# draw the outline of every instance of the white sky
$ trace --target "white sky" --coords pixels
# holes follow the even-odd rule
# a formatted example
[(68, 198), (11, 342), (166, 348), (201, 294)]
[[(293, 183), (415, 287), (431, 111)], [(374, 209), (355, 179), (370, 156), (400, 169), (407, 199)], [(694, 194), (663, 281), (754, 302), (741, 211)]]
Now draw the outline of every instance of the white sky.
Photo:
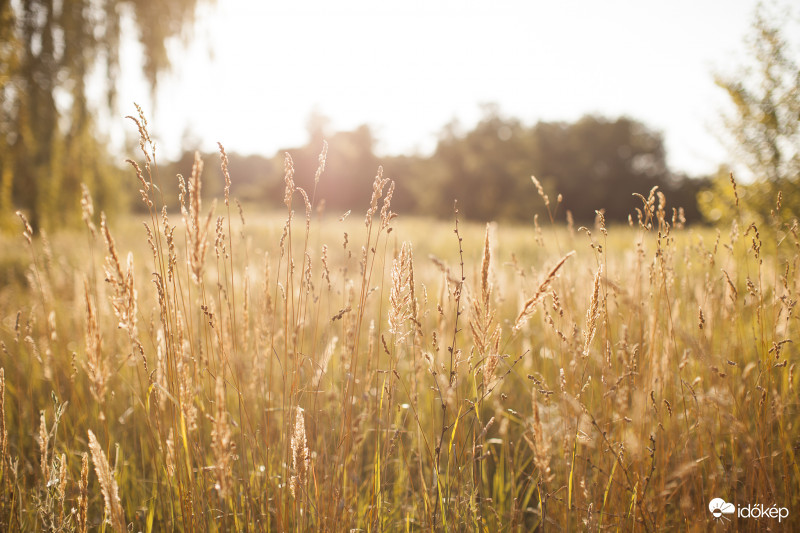
[[(216, 6), (204, 8), (189, 47), (174, 46), (174, 71), (162, 77), (155, 107), (143, 82), (134, 44), (124, 46), (120, 95), (121, 115), (132, 114), (134, 100), (144, 107), (161, 152), (174, 157), (185, 144), (211, 151), (220, 140), (229, 152), (273, 154), (279, 149), (305, 144), (307, 119), (314, 108), (332, 119), (332, 128), (343, 131), (368, 122), (379, 139), (378, 154), (433, 151), (440, 129), (455, 117), (468, 129), (481, 117), (480, 102), (497, 102), (502, 113), (532, 124), (539, 120), (574, 120), (587, 113), (630, 116), (664, 133), (671, 168), (693, 174), (711, 173), (728, 155), (717, 139), (719, 110), (726, 105), (724, 93), (713, 84), (713, 71), (735, 72), (745, 49), (743, 43), (755, 8), (756, 0), (614, 0), (377, 1), (373, 0), (268, 2), (255, 0), (218, 0)], [(119, 125), (132, 133), (132, 126), (119, 119)]]

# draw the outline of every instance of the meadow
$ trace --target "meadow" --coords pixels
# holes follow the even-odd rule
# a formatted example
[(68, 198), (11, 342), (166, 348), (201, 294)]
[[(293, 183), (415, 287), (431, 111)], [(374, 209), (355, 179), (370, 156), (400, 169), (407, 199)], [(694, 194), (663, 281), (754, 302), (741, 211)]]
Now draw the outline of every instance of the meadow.
[[(800, 525), (800, 441), (796, 367), (800, 281), (800, 238), (796, 221), (785, 223), (778, 198), (771, 216), (755, 223), (732, 201), (732, 223), (713, 227), (683, 227), (679, 209), (657, 190), (643, 191), (629, 225), (607, 227), (600, 213), (592, 228), (574, 227), (559, 209), (560, 200), (539, 193), (551, 216), (526, 226), (467, 223), (452, 205), (440, 220), (406, 218), (391, 211), (392, 183), (377, 171), (370, 205), (355, 205), (346, 213), (327, 213), (320, 198), (295, 186), (291, 156), (285, 163), (285, 211), (272, 214), (230, 198), (224, 149), (218, 161), (197, 161), (184, 178), (160, 175), (144, 118), (137, 118), (142, 146), (125, 187), (140, 188), (146, 216), (95, 213), (90, 189), (83, 192), (84, 229), (34, 236), (22, 213), (20, 235), (2, 236), (0, 263), (0, 528), (4, 531), (709, 531), (789, 531)], [(713, 500), (788, 508), (788, 517), (744, 518), (708, 510)], [(214, 204), (202, 197), (202, 165), (221, 164), (227, 182)], [(161, 180), (180, 180), (181, 199), (166, 205), (159, 192)], [(325, 179), (323, 150), (315, 182)]]

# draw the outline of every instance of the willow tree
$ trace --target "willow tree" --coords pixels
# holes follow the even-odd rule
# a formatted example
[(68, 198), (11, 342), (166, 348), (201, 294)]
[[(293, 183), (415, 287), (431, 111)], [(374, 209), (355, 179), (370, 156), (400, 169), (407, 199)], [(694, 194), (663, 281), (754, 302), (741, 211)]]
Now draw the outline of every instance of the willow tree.
[[(77, 219), (81, 181), (87, 183), (101, 196), (100, 201), (112, 199), (113, 189), (106, 184), (114, 170), (101, 137), (97, 134), (95, 114), (104, 109), (113, 109), (119, 66), (120, 34), (123, 16), (134, 22), (144, 53), (144, 72), (153, 92), (159, 75), (170, 66), (166, 45), (170, 39), (185, 36), (193, 24), (198, 0), (0, 0), (0, 217), (5, 217), (16, 208), (24, 208), (35, 227), (56, 227)], [(94, 80), (105, 78), (102, 102), (90, 101), (90, 77)]]

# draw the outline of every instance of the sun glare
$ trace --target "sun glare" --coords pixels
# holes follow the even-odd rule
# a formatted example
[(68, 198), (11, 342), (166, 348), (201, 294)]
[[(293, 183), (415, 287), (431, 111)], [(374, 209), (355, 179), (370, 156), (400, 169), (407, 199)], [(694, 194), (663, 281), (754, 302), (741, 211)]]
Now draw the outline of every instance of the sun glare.
[[(753, 2), (699, 4), (685, 1), (655, 6), (629, 2), (594, 4), (575, 1), (553, 4), (522, 2), (483, 3), (303, 2), (280, 6), (249, 0), (231, 0), (202, 11), (191, 46), (173, 45), (175, 70), (160, 83), (154, 123), (168, 153), (175, 155), (183, 148), (208, 148), (221, 139), (237, 152), (266, 154), (307, 141), (306, 123), (313, 109), (331, 118), (332, 127), (341, 131), (369, 123), (378, 135), (378, 153), (431, 152), (443, 126), (454, 119), (471, 126), (481, 117), (480, 104), (497, 103), (503, 113), (531, 123), (541, 120), (574, 120), (587, 113), (633, 116), (665, 134), (672, 166), (691, 172), (711, 172), (725, 155), (713, 134), (720, 95), (711, 78), (711, 69), (726, 69), (745, 29)], [(146, 101), (147, 92), (131, 55), (124, 73), (120, 102)], [(722, 34), (712, 28), (724, 26)]]

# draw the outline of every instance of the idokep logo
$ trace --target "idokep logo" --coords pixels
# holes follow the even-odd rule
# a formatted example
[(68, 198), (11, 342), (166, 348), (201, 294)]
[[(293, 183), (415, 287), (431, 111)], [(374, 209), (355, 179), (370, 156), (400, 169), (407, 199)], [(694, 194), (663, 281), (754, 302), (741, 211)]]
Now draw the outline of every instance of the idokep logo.
[(790, 515), (787, 507), (778, 507), (777, 505), (767, 506), (759, 504), (740, 506), (737, 510), (735, 505), (727, 502), (721, 498), (714, 498), (709, 503), (709, 510), (712, 514), (715, 520), (731, 520), (730, 516), (734, 515), (740, 518), (751, 518), (758, 519), (777, 518), (779, 523)]
[(729, 515), (735, 513), (735, 506), (731, 503), (726, 502), (720, 498), (713, 498), (709, 504), (709, 510), (714, 517), (714, 520), (726, 520), (730, 521), (730, 518), (724, 515)]

